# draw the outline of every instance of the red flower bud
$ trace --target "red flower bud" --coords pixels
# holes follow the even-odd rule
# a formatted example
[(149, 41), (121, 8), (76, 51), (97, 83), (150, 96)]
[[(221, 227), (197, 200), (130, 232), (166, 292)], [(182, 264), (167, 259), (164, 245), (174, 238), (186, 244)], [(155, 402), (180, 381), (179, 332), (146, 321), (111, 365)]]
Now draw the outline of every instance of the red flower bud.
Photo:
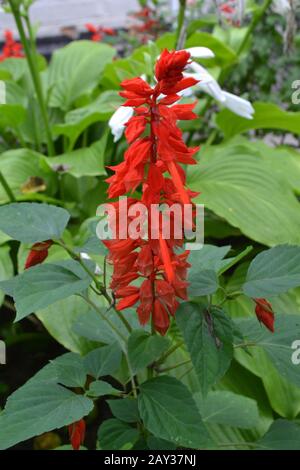
[(53, 242), (52, 240), (47, 240), (47, 241), (34, 244), (31, 249), (25, 263), (25, 269), (27, 269), (36, 265), (40, 264), (46, 259), (48, 255), (48, 251)]
[(68, 426), (69, 433), (69, 437), (73, 450), (78, 450), (80, 449), (80, 445), (83, 444), (85, 438), (86, 426), (85, 422), (82, 418), (81, 420), (74, 423)]
[(262, 298), (255, 298), (257, 299), (253, 299), (256, 304), (255, 311), (257, 317), (259, 321), (265, 325), (271, 332), (274, 332), (274, 319), (275, 321), (274, 313), (272, 307), (272, 306), (266, 299)]

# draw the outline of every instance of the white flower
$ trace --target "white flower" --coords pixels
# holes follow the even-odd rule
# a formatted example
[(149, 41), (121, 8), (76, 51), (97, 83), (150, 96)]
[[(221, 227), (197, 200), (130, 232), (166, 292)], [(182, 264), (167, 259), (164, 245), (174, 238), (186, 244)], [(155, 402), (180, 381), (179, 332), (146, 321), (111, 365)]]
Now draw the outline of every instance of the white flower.
[(116, 142), (122, 137), (125, 127), (125, 125), (128, 121), (133, 115), (135, 110), (131, 107), (120, 106), (111, 117), (108, 124), (111, 129), (111, 131), (114, 136), (114, 142)]
[(249, 101), (227, 92), (222, 90), (219, 84), (209, 72), (203, 67), (196, 62), (192, 62), (189, 66), (193, 73), (187, 73), (186, 76), (193, 76), (197, 80), (199, 80), (199, 82), (196, 86), (204, 92), (208, 94), (223, 105), (224, 107), (229, 109), (236, 114), (247, 119), (253, 119), (254, 109), (252, 105)]
[(234, 113), (238, 115), (247, 119), (253, 119), (254, 109), (251, 103), (247, 100), (233, 94), (223, 91), (223, 95), (225, 96), (225, 102), (222, 103), (225, 107), (229, 109)]
[(271, 7), (274, 12), (279, 14), (283, 16), (287, 14), (291, 9), (291, 6), (289, 0), (273, 0)]
[(185, 49), (185, 50), (190, 53), (192, 57), (197, 58), (213, 58), (215, 55), (212, 50), (206, 47), (192, 47)]

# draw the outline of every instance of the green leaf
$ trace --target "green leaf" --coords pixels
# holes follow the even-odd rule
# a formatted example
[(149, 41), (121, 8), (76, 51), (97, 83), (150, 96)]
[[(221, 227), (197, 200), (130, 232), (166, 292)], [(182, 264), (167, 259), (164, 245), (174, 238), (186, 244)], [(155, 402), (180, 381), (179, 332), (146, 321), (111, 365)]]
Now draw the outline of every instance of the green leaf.
[(156, 438), (155, 436), (150, 436), (147, 440), (147, 444), (149, 449), (154, 450), (174, 450), (176, 449), (176, 445), (175, 444), (170, 442), (163, 439)]
[(7, 71), (10, 75), (10, 76), (16, 83), (25, 73), (28, 68), (27, 64), (27, 60), (24, 58), (15, 58), (11, 57), (13, 58), (8, 58), (4, 61), (0, 63), (0, 71)]
[(213, 391), (208, 393), (207, 397), (203, 400), (201, 393), (195, 393), (194, 398), (204, 423), (213, 423), (247, 429), (257, 426), (259, 419), (257, 404), (253, 399), (227, 391)]
[(113, 343), (113, 344), (101, 347), (94, 350), (87, 354), (84, 359), (85, 366), (88, 374), (97, 379), (103, 376), (110, 375), (118, 369), (120, 365), (122, 357), (122, 353), (120, 348), (117, 343)]
[(90, 351), (95, 344), (75, 332), (74, 327), (78, 318), (82, 318), (88, 321), (90, 313), (90, 307), (80, 296), (71, 296), (45, 308), (36, 312), (37, 317), (52, 336), (67, 349), (75, 353), (84, 354)]
[(300, 450), (300, 427), (294, 423), (285, 420), (277, 419), (271, 426), (268, 432), (257, 443), (257, 450)]
[(251, 154), (247, 148), (228, 145), (227, 147), (217, 146), (204, 153), (198, 166), (190, 169), (188, 173), (188, 186), (195, 191), (200, 191), (201, 195), (196, 198), (195, 202), (203, 204), (219, 216), (224, 218), (232, 225), (239, 228), (246, 236), (266, 245), (273, 245), (285, 243), (300, 244), (300, 206), (291, 189), (278, 175), (270, 171), (269, 165), (255, 154)]
[(146, 367), (154, 362), (169, 348), (170, 342), (167, 338), (159, 336), (152, 336), (148, 333), (142, 330), (136, 330), (131, 333), (128, 342), (128, 351), (129, 359), (132, 369), (134, 373)]
[(24, 107), (22, 105), (18, 104), (0, 104), (0, 128), (17, 128), (24, 120), (26, 116), (26, 111)]
[(101, 450), (127, 450), (131, 449), (140, 436), (138, 430), (123, 422), (116, 419), (110, 419), (103, 422), (98, 431), (98, 443)]
[(70, 215), (66, 210), (58, 207), (45, 204), (31, 203), (14, 203), (0, 207), (0, 229), (14, 239), (26, 243), (32, 243), (41, 242), (47, 240), (60, 238), (69, 221)]
[(259, 254), (251, 263), (248, 270), (245, 284), (243, 286), (243, 290), (247, 296), (258, 298), (278, 295), (287, 291), (292, 288), (300, 286), (300, 246), (293, 246), (283, 245), (274, 247)]
[[(16, 150), (10, 150), (2, 153), (0, 161), (0, 169), (2, 173), (16, 197), (19, 196), (24, 196), (26, 184), (30, 183), (31, 178), (39, 178), (47, 190), (47, 195), (53, 195), (56, 190), (56, 183), (57, 177), (48, 164), (45, 157), (38, 153), (28, 149), (18, 149)], [(0, 187), (0, 202), (8, 202), (8, 197), (1, 184)]]
[(222, 66), (232, 64), (237, 61), (237, 57), (234, 51), (218, 39), (212, 35), (206, 32), (196, 32), (189, 37), (185, 44), (186, 49), (187, 48), (201, 45), (209, 48), (213, 51), (215, 55), (214, 59), (207, 60), (203, 60), (207, 66), (214, 65), (218, 65)]
[(292, 346), (295, 340), (300, 339), (296, 336), (300, 326), (300, 315), (277, 315), (275, 321), (275, 331), (273, 334), (261, 326), (256, 319), (240, 319), (235, 321), (239, 329), (246, 339), (246, 341), (251, 343), (250, 354), (253, 349), (260, 348), (266, 351), (267, 355), (280, 374), (287, 380), (293, 383), (299, 387), (300, 385), (299, 365), (293, 362), (293, 355), (295, 351)]
[(55, 377), (50, 378), (51, 365), (45, 368), (23, 386), (10, 396), (7, 402), (5, 409), (0, 415), (0, 450), (6, 449), (20, 442), (28, 439), (32, 437), (70, 424), (79, 420), (90, 413), (93, 408), (93, 401), (86, 397), (76, 394), (65, 388), (54, 383)]
[(17, 321), (38, 310), (46, 307), (57, 301), (86, 290), (91, 283), (91, 279), (79, 263), (73, 260), (68, 260), (53, 264), (47, 263), (43, 265), (39, 265), (29, 269), (9, 281), (1, 281), (0, 288), (13, 297), (15, 302), (17, 313), (16, 319)]
[(113, 387), (108, 383), (104, 381), (98, 380), (96, 380), (90, 384), (89, 391), (88, 389), (87, 395), (91, 397), (99, 397), (107, 395), (119, 395), (123, 392)]
[(201, 265), (194, 263), (189, 271), (188, 278), (189, 283), (188, 288), (188, 293), (189, 297), (197, 297), (212, 294), (218, 290), (219, 284), (217, 275), (215, 271), (202, 269)]
[(155, 436), (162, 439), (173, 442), (179, 446), (190, 448), (205, 448), (210, 442), (210, 438), (206, 429), (202, 422), (201, 418), (191, 394), (185, 385), (174, 378), (166, 376), (161, 376), (143, 383), (140, 387), (140, 394), (138, 398), (140, 415), (146, 428)]
[(57, 374), (57, 381), (61, 384), (68, 387), (79, 387), (84, 388), (86, 381), (86, 373), (82, 357), (80, 355), (73, 353), (68, 353), (59, 357), (53, 361), (53, 366)]
[[(10, 255), (10, 247), (6, 245), (4, 245), (0, 247), (0, 281), (4, 281), (12, 277), (14, 272), (14, 270), (12, 262)], [(4, 295), (0, 290), (0, 307), (2, 304), (4, 299)]]
[(74, 144), (83, 131), (93, 124), (97, 122), (107, 121), (116, 110), (120, 106), (125, 102), (119, 95), (117, 91), (110, 90), (102, 93), (101, 95), (86, 106), (73, 110), (66, 114), (65, 119), (65, 123), (61, 124), (56, 124), (53, 129), (53, 133), (56, 135), (64, 135), (68, 137), (72, 148)]
[(291, 112), (283, 110), (273, 103), (266, 103), (258, 102), (254, 104), (255, 113), (252, 120), (246, 119), (239, 116), (226, 109), (223, 110), (217, 115), (216, 120), (217, 124), (223, 132), (226, 138), (228, 138), (252, 129), (277, 129), (299, 134), (300, 132), (300, 112)]
[(107, 133), (100, 140), (91, 146), (78, 149), (68, 153), (66, 153), (56, 157), (48, 158), (47, 160), (54, 170), (58, 166), (64, 167), (64, 172), (72, 175), (78, 178), (82, 176), (96, 176), (107, 175), (104, 167), (105, 153), (107, 138)]
[(50, 92), (50, 99), (49, 104), (53, 107), (58, 107), (64, 110), (68, 110), (76, 99), (83, 95), (92, 91), (100, 80), (101, 74), (106, 64), (110, 62), (115, 54), (115, 50), (111, 47), (105, 44), (88, 41), (73, 41), (72, 43), (54, 52), (46, 77), (48, 88)]
[(220, 309), (215, 307), (211, 307), (209, 316), (206, 309), (200, 305), (186, 302), (181, 304), (176, 314), (176, 319), (178, 326), (182, 333), (194, 367), (199, 379), (200, 388), (204, 396), (206, 395), (211, 386), (219, 381), (229, 367), (233, 356), (233, 348), (232, 344), (233, 340), (232, 325), (230, 318)]
[(107, 400), (112, 413), (116, 418), (122, 421), (129, 423), (133, 423), (138, 422), (140, 418), (139, 419), (138, 403), (136, 399), (128, 398), (122, 398), (124, 399), (112, 400)]

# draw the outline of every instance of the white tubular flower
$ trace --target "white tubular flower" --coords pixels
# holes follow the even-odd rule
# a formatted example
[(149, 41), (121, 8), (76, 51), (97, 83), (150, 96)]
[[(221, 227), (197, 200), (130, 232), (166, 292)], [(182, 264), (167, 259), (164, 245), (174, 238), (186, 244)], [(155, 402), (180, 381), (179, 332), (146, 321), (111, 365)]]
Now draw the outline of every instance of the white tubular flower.
[(128, 121), (133, 115), (134, 111), (132, 107), (130, 107), (120, 106), (111, 117), (108, 124), (114, 137), (114, 142), (116, 142), (122, 137), (125, 127), (125, 125)]
[(194, 72), (186, 75), (192, 76), (197, 80), (199, 80), (197, 87), (201, 89), (204, 92), (208, 94), (218, 101), (222, 102), (226, 101), (221, 88), (217, 82), (207, 70), (196, 62), (192, 62), (189, 67)]
[(199, 82), (196, 86), (204, 92), (208, 94), (225, 107), (229, 109), (236, 114), (247, 119), (253, 119), (254, 109), (252, 105), (249, 101), (227, 92), (222, 90), (219, 84), (209, 72), (203, 67), (196, 62), (192, 62), (189, 66), (193, 73), (187, 73), (186, 76), (193, 76), (197, 80), (199, 80)]
[(234, 113), (238, 115), (247, 119), (253, 119), (254, 109), (252, 105), (249, 101), (242, 98), (233, 94), (223, 91), (223, 95), (225, 96), (225, 102), (222, 103), (225, 107), (229, 109)]
[(192, 47), (185, 49), (185, 50), (190, 53), (192, 57), (197, 58), (213, 58), (215, 55), (212, 50), (206, 47)]
[(273, 0), (272, 4), (271, 5), (272, 10), (276, 13), (283, 16), (287, 14), (291, 9), (291, 6), (289, 0)]

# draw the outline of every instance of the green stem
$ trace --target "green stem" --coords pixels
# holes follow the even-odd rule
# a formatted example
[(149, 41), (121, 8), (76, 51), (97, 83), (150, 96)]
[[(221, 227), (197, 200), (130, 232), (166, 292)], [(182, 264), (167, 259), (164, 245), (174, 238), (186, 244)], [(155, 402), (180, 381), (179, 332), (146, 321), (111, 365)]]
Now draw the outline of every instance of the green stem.
[(119, 337), (123, 341), (126, 343), (127, 341), (127, 339), (122, 332), (120, 332), (110, 320), (102, 311), (92, 300), (87, 297), (82, 295), (81, 297), (98, 313), (101, 317)]
[(184, 345), (184, 341), (180, 341), (182, 342), (177, 343), (170, 348), (166, 353), (162, 355), (158, 362), (155, 364), (160, 364), (164, 362), (169, 356), (179, 348)]
[(245, 46), (246, 46), (249, 39), (249, 38), (254, 31), (256, 27), (260, 21), (262, 17), (270, 5), (272, 1), (273, 0), (265, 0), (263, 5), (262, 6), (253, 17), (252, 22), (251, 22), (242, 42), (237, 52), (237, 55), (240, 56), (244, 50)]
[(186, 0), (179, 0), (179, 5), (180, 3), (179, 10), (177, 20), (176, 42), (175, 45), (176, 49), (180, 49), (183, 47), (182, 40), (182, 39), (184, 35), (185, 20)]
[[(94, 282), (98, 291), (94, 290), (98, 295), (103, 295), (105, 299), (106, 299), (110, 306), (112, 305), (112, 299), (108, 293), (105, 286), (99, 281), (97, 277), (86, 265), (79, 255), (66, 245), (61, 239), (55, 242), (62, 247), (71, 257), (73, 259), (80, 263), (83, 268), (91, 278)], [(131, 326), (127, 320), (122, 313), (118, 311), (117, 313), (120, 319), (130, 334), (132, 331)]]
[(2, 185), (8, 197), (11, 202), (16, 202), (16, 199), (13, 192), (10, 187), (4, 176), (2, 172), (0, 170), (0, 182)]
[[(23, 24), (18, 6), (16, 6), (13, 0), (8, 0), (18, 29), (21, 41), (25, 51), (28, 63), (29, 69), (31, 74), (37, 97), (38, 102), (40, 109), (45, 128), (47, 140), (47, 144), (49, 156), (53, 156), (55, 152), (51, 134), (50, 126), (48, 117), (46, 105), (44, 99), (41, 81), (37, 65), (37, 60), (34, 48), (33, 50), (31, 46), (31, 41), (28, 41)], [(33, 34), (28, 16), (28, 24), (30, 25), (29, 34), (31, 37)]]
[(191, 363), (191, 359), (187, 359), (189, 360), (186, 360), (176, 364), (175, 365), (160, 369), (159, 370), (160, 374), (162, 372), (166, 372), (177, 368), (187, 364)]

